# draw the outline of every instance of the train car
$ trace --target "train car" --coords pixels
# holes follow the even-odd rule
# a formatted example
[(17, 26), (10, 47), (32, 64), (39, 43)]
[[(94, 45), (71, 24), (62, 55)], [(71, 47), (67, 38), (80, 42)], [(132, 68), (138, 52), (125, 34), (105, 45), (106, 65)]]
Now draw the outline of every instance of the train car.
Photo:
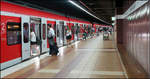
[[(47, 34), (48, 29), (47, 28), (47, 24), (52, 24), (52, 26), (55, 30), (55, 34), (56, 34), (55, 40), (58, 44), (60, 46), (64, 46), (66, 43), (66, 36), (65, 38), (66, 33), (66, 29), (71, 29), (73, 33), (72, 34), (73, 37), (72, 40), (75, 41), (78, 39), (78, 33), (76, 33), (77, 27), (79, 23), (79, 25), (84, 24), (82, 25), (88, 24), (92, 24), (89, 22), (80, 20), (66, 17), (52, 13), (38, 10), (29, 7), (21, 6), (16, 4), (10, 3), (3, 1), (1, 1), (1, 21), (0, 30), (1, 28), (0, 41), (1, 49), (0, 51), (1, 55), (0, 60), (1, 68), (0, 70), (7, 68), (21, 62), (25, 60), (34, 57), (32, 56), (37, 56), (48, 52), (49, 50), (50, 52), (49, 48)], [(36, 48), (36, 53), (31, 53), (30, 32), (30, 31), (32, 28), (35, 33), (37, 41)]]

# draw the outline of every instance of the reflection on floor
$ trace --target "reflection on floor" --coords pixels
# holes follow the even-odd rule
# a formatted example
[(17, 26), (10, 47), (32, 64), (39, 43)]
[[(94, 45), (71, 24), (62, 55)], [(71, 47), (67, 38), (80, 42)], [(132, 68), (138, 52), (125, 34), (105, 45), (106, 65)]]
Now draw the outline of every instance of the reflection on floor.
[(40, 45), (32, 45), (31, 48), (31, 56), (35, 56), (40, 55)]
[(35, 60), (36, 62), (14, 73), (4, 77), (7, 78), (125, 78), (125, 74), (126, 74), (123, 70), (123, 68), (115, 47), (112, 40), (103, 41), (102, 35), (84, 41), (76, 42), (73, 46), (75, 47), (63, 47), (59, 49), (60, 51), (59, 56), (49, 56), (41, 60)]

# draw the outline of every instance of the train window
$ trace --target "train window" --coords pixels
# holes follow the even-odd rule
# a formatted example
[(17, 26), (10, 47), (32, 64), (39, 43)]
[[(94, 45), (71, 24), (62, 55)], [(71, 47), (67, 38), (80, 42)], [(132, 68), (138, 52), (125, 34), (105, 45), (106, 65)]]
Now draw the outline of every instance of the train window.
[(47, 39), (46, 38), (46, 24), (43, 24), (43, 40)]
[(28, 23), (24, 23), (23, 26), (23, 35), (24, 43), (28, 43), (29, 39), (29, 24)]
[(59, 31), (60, 31), (58, 27), (59, 27), (59, 24), (56, 24), (57, 30), (56, 28), (57, 37), (59, 37)]
[(10, 22), (8, 22), (7, 25), (7, 45), (9, 45), (20, 44), (21, 42), (21, 29), (20, 25), (21, 27), (20, 23)]
[(49, 24), (47, 24), (47, 34), (48, 36), (49, 28)]

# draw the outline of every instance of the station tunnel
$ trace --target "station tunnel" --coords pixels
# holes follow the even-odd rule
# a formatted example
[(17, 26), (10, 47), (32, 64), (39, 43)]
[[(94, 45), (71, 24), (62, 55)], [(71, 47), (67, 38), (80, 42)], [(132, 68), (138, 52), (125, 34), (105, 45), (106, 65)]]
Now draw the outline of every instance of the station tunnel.
[(150, 78), (150, 0), (0, 0), (0, 7), (0, 45), (0, 78), (92, 78), (90, 79), (97, 78), (102, 79), (106, 78), (123, 79), (137, 78), (139, 79)]

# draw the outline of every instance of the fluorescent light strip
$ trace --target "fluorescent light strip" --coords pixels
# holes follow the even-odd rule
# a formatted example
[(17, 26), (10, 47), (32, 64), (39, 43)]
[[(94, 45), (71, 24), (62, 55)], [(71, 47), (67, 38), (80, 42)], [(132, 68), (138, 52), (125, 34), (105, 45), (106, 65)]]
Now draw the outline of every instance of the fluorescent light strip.
[[(77, 4), (71, 0), (69, 0), (69, 2), (76, 6), (90, 15), (94, 17), (99, 20), (104, 22), (104, 21), (100, 19), (94, 15), (84, 9)], [(105, 22), (105, 23), (106, 23), (107, 22)]]

